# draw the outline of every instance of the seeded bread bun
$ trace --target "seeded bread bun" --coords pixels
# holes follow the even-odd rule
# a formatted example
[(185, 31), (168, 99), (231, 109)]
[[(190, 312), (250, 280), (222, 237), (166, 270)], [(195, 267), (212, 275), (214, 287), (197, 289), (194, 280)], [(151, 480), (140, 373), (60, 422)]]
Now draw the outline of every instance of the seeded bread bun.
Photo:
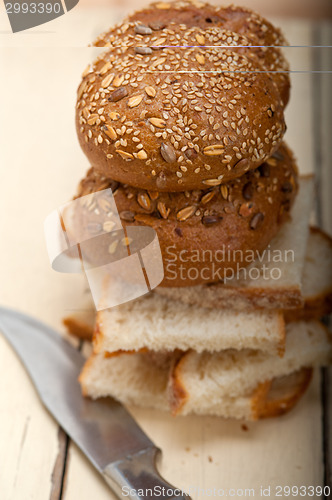
[[(284, 143), (278, 151), (255, 171), (248, 172), (241, 177), (225, 184), (212, 186), (207, 190), (201, 191), (164, 193), (141, 190), (109, 180), (102, 176), (94, 169), (90, 169), (86, 177), (81, 181), (78, 192), (78, 197), (111, 187), (123, 225), (149, 226), (155, 229), (158, 235), (163, 259), (165, 276), (160, 286), (175, 287), (188, 286), (217, 281), (230, 274), (239, 265), (245, 268), (250, 262), (243, 261), (247, 251), (260, 252), (266, 247), (279, 230), (281, 225), (287, 218), (298, 188), (297, 179), (297, 170), (292, 153)], [(83, 232), (81, 237), (85, 239), (92, 237), (87, 228), (92, 228), (94, 233), (104, 231), (98, 225), (99, 215), (95, 213), (95, 206), (90, 199), (90, 205), (82, 208), (82, 212), (77, 215), (76, 228)], [(96, 252), (107, 254), (109, 250), (114, 252), (113, 236), (110, 232), (109, 238), (103, 239)], [(231, 251), (230, 256), (221, 254), (223, 248)]]
[[(289, 44), (279, 29), (274, 26), (258, 14), (249, 9), (233, 5), (226, 7), (222, 7), (194, 0), (190, 1), (160, 2), (152, 3), (146, 8), (136, 12), (127, 18), (125, 22), (133, 22), (140, 23), (152, 29), (156, 35), (162, 35), (164, 29), (172, 23), (181, 24), (191, 27), (199, 27), (202, 31), (201, 35), (197, 41), (202, 45), (206, 44), (204, 31), (214, 28), (242, 35), (237, 41), (237, 45), (243, 45), (243, 48), (237, 48), (238, 52), (245, 52), (249, 57), (253, 54), (258, 57), (266, 70), (274, 72), (273, 77), (278, 87), (284, 105), (288, 104), (290, 91), (289, 66), (282, 53), (280, 48)], [(97, 38), (95, 45), (100, 46), (112, 45), (112, 29)], [(210, 38), (208, 45), (216, 45), (215, 40)]]
[[(235, 32), (214, 27), (203, 28), (170, 22), (168, 26), (157, 31), (133, 21), (119, 25), (108, 36), (109, 48), (85, 72), (78, 90), (76, 124), (81, 147), (96, 170), (108, 178), (143, 189), (156, 190), (160, 192), (204, 189), (216, 181), (227, 182), (260, 165), (277, 150), (285, 131), (284, 114), (284, 99), (273, 74), (268, 73), (262, 57), (251, 49), (242, 49), (257, 42)], [(161, 46), (157, 51), (150, 46)], [(167, 47), (179, 44), (183, 47)]]

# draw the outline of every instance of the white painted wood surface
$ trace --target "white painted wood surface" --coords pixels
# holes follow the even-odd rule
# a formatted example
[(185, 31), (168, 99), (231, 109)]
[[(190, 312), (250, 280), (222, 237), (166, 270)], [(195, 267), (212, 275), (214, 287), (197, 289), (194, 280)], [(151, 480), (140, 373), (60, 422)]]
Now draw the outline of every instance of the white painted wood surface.
[[(20, 41), (25, 46), (0, 49), (0, 66), (6, 77), (0, 80), (1, 110), (0, 158), (1, 189), (0, 202), (0, 303), (26, 311), (62, 331), (61, 318), (82, 305), (83, 280), (80, 276), (57, 274), (50, 268), (43, 239), (43, 221), (47, 214), (71, 197), (89, 164), (78, 147), (74, 125), (75, 90), (81, 73), (91, 55), (91, 49), (42, 47), (45, 37), (24, 34)], [(308, 393), (292, 413), (282, 418), (250, 424), (246, 433), (239, 422), (229, 422), (214, 418), (173, 418), (164, 414), (136, 409), (133, 414), (152, 439), (164, 450), (161, 471), (169, 481), (182, 488), (258, 488), (262, 485), (322, 485), (324, 473), (322, 451), (322, 410), (320, 402), (320, 374), (316, 373), (315, 379)], [(60, 500), (58, 484), (52, 485), (52, 476), (55, 466), (58, 479), (65, 451), (63, 437), (59, 441), (57, 425), (42, 407), (24, 370), (10, 348), (0, 335), (0, 500), (45, 499)], [(308, 74), (294, 75), (291, 100), (287, 113), (288, 130), (286, 140), (294, 150), (303, 173), (314, 168), (313, 101), (312, 75)], [(74, 445), (70, 444), (62, 496), (63, 500), (105, 500), (113, 497), (109, 489)], [(93, 9), (88, 20), (84, 12), (80, 23), (77, 16), (65, 16), (66, 30), (65, 44), (76, 45), (86, 27), (85, 36), (93, 34), (91, 26), (100, 27), (105, 23), (105, 12)], [(309, 21), (280, 21), (291, 44), (310, 46), (313, 30)], [(298, 68), (310, 69), (312, 65), (311, 49), (286, 49), (292, 64)], [(325, 136), (324, 176), (330, 175), (330, 138)], [(330, 203), (329, 190), (324, 188), (323, 201), (326, 214)], [(60, 38), (50, 32), (46, 37), (52, 46)], [(324, 225), (331, 230), (329, 215), (324, 216)], [(6, 45), (9, 35), (0, 40), (0, 45)], [(5, 20), (0, 14), (0, 29)], [(194, 493), (194, 499), (205, 497)]]

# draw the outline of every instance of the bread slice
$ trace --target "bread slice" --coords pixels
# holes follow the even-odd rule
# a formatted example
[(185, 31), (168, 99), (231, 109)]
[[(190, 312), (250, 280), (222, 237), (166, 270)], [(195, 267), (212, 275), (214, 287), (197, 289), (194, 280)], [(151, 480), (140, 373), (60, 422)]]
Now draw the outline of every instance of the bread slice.
[[(164, 364), (156, 362), (156, 356), (152, 359), (149, 353), (120, 352), (110, 357), (105, 358), (102, 354), (92, 355), (86, 363), (80, 379), (84, 396), (94, 398), (112, 396), (124, 404), (143, 407), (170, 412), (170, 407), (168, 391), (169, 373), (172, 363), (172, 357)], [(311, 379), (312, 369), (302, 369), (292, 374), (262, 383), (251, 393), (237, 398), (221, 397), (217, 408), (215, 410), (212, 405), (208, 414), (214, 414), (227, 418), (234, 418), (252, 420), (277, 416), (285, 413), (293, 407), (304, 393)]]
[[(313, 189), (313, 180), (311, 176), (301, 177), (299, 192), (291, 213), (291, 220), (284, 224), (279, 233), (271, 242), (260, 262), (253, 263), (249, 268), (257, 268), (261, 274), (258, 279), (237, 279), (230, 280), (226, 283), (219, 282), (211, 285), (201, 285), (183, 288), (167, 288), (157, 287), (154, 292), (175, 300), (208, 308), (220, 308), (249, 309), (254, 307), (283, 309), (298, 308), (303, 306), (303, 297), (301, 291), (301, 282), (309, 229), (309, 218), (312, 205)], [(270, 270), (277, 267), (280, 271), (280, 278), (276, 280), (266, 270), (264, 279), (263, 266)], [(275, 262), (271, 259), (271, 255), (277, 256), (277, 253), (283, 257), (283, 262)]]
[(305, 301), (304, 308), (296, 310), (285, 311), (285, 317), (287, 321), (292, 321), (302, 319), (318, 318), (331, 313), (332, 309), (332, 238), (320, 229), (315, 227), (311, 227), (308, 242), (305, 263), (302, 280), (302, 291)]
[(171, 356), (161, 362), (157, 362), (156, 359), (160, 359), (158, 355), (153, 358), (147, 353), (129, 351), (116, 353), (112, 356), (105, 356), (104, 353), (94, 354), (87, 361), (79, 378), (82, 388), (83, 395), (88, 396), (94, 399), (102, 397), (111, 396), (125, 404), (158, 409), (168, 411), (169, 407), (167, 396), (168, 375), (170, 370), (173, 356)]
[(310, 322), (294, 322), (286, 326), (286, 346), (285, 353), (282, 358), (265, 354), (259, 351), (236, 351), (232, 350), (216, 353), (204, 353), (200, 354), (193, 351), (188, 352), (173, 366), (170, 378), (170, 393), (172, 397), (172, 410), (174, 414), (188, 414), (192, 413), (209, 414), (212, 406), (214, 412), (219, 413), (220, 398), (225, 396), (235, 398), (253, 392), (258, 385), (262, 382), (290, 374), (302, 368), (329, 364), (332, 360), (331, 339), (326, 329), (319, 322), (314, 321)]
[(120, 352), (108, 357), (101, 353), (92, 355), (87, 362), (80, 377), (83, 394), (93, 398), (112, 396), (125, 404), (147, 407), (170, 411), (177, 415), (192, 413), (250, 420), (277, 415), (290, 409), (300, 397), (309, 383), (310, 371), (298, 371), (305, 367), (326, 364), (331, 361), (331, 343), (326, 329), (318, 322), (303, 323), (303, 322), (288, 324), (287, 352), (283, 358), (272, 356), (249, 350), (238, 352), (231, 350), (219, 353), (196, 353), (192, 351), (185, 353)]
[(231, 348), (240, 350), (245, 348), (256, 349), (275, 354), (282, 354), (285, 342), (285, 329), (283, 315), (280, 311), (256, 311), (246, 312), (227, 310), (199, 308), (171, 300), (152, 293), (137, 300), (106, 310), (98, 311), (94, 339), (94, 352), (112, 352), (120, 350), (139, 350), (145, 348), (155, 351), (172, 351), (176, 349), (186, 350), (192, 349), (197, 352), (208, 351), (218, 351)]

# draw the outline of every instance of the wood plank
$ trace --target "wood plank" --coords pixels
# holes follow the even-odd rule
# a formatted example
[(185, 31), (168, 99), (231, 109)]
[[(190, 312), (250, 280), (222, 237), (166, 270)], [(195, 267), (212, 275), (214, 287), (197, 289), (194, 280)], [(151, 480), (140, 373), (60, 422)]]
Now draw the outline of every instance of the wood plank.
[(0, 379), (0, 482), (1, 498), (5, 500), (19, 500), (23, 498), (34, 500), (48, 499), (52, 485), (51, 476), (58, 451), (57, 425), (40, 403), (34, 388), (19, 360), (0, 334), (0, 364), (2, 372)]
[[(332, 82), (332, 74), (324, 73), (314, 74), (314, 90), (313, 99), (316, 111), (313, 126), (315, 137), (315, 168), (317, 179), (317, 216), (319, 225), (332, 235), (332, 199), (331, 195), (332, 181), (332, 152), (330, 140), (332, 123), (332, 98), (331, 94)], [(332, 368), (324, 368), (322, 372), (322, 394), (323, 416), (323, 449), (325, 470), (324, 471), (324, 484), (332, 488)], [(325, 49), (314, 49), (314, 68), (319, 71), (332, 71), (332, 48)], [(315, 26), (314, 35), (315, 45), (332, 46), (332, 23), (326, 22)], [(331, 327), (331, 320), (326, 319), (326, 324)]]
[(64, 479), (66, 470), (67, 458), (69, 439), (65, 432), (60, 428), (58, 430), (58, 435), (59, 449), (52, 474), (52, 486), (50, 495), (49, 500), (61, 500), (62, 495), (63, 491)]

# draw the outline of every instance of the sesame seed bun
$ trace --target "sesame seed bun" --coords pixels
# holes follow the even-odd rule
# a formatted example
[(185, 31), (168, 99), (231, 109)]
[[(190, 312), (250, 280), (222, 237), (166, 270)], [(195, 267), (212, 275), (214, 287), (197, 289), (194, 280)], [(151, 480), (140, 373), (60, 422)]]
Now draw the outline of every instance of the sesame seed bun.
[[(193, 0), (191, 1), (180, 1), (170, 2), (168, 8), (161, 2), (156, 2), (151, 4), (146, 8), (136, 12), (127, 18), (127, 22), (138, 22), (152, 27), (157, 35), (159, 26), (167, 26), (171, 21), (191, 27), (197, 27), (205, 30), (213, 27), (243, 35), (236, 45), (243, 45), (244, 49), (238, 48), (238, 52), (244, 52), (250, 57), (251, 53), (259, 58), (266, 70), (274, 72), (273, 77), (278, 87), (281, 98), (285, 106), (289, 102), (290, 81), (288, 72), (289, 66), (280, 48), (289, 45), (281, 31), (257, 13), (247, 8), (231, 5), (227, 7), (214, 5), (203, 2)], [(109, 41), (108, 32), (96, 39), (95, 46), (105, 46)]]
[[(98, 39), (96, 44), (108, 48), (85, 72), (78, 90), (76, 123), (80, 145), (96, 170), (108, 178), (143, 189), (156, 190), (160, 192), (205, 189), (217, 183), (224, 183), (241, 176), (246, 172), (256, 168), (277, 150), (285, 131), (284, 108), (288, 98), (289, 80), (284, 74), (283, 83), (275, 73), (267, 73), (287, 67), (278, 49), (253, 48), (253, 45), (284, 43), (281, 34), (258, 16), (243, 9), (228, 8), (223, 10), (212, 7), (196, 7), (187, 2), (177, 2), (169, 12), (156, 6), (134, 15), (132, 19), (117, 26)], [(210, 19), (211, 8), (219, 20), (217, 25), (202, 20)], [(193, 9), (202, 14), (194, 23)], [(150, 22), (151, 26), (135, 20), (135, 16)], [(181, 22), (175, 20), (182, 12)]]
[[(241, 177), (220, 186), (213, 186), (207, 190), (196, 190), (189, 192), (177, 192), (169, 193), (141, 190), (106, 179), (94, 169), (90, 169), (86, 176), (79, 185), (78, 197), (111, 187), (113, 191), (116, 205), (124, 226), (149, 226), (155, 229), (158, 235), (163, 258), (165, 275), (161, 286), (175, 287), (188, 286), (218, 281), (218, 276), (212, 274), (213, 267), (220, 269), (220, 274), (231, 272), (238, 265), (245, 268), (250, 262), (243, 261), (243, 255), (248, 251), (261, 252), (278, 232), (283, 223), (287, 218), (298, 189), (297, 178), (297, 169), (292, 153), (286, 145), (282, 144), (276, 153), (257, 169), (246, 173)], [(88, 230), (100, 217), (94, 213), (96, 206), (91, 202), (90, 207), (83, 207), (81, 212), (77, 214), (76, 227), (82, 232), (81, 239), (87, 239), (92, 237)], [(97, 251), (105, 255), (112, 246), (113, 237), (111, 233), (108, 238), (101, 239)], [(231, 260), (225, 258), (222, 262), (218, 253), (225, 247), (232, 252), (239, 251), (231, 254)], [(199, 276), (193, 280), (196, 271), (189, 271), (190, 267), (199, 270)], [(209, 252), (208, 259), (203, 258), (203, 251)], [(179, 265), (183, 266), (183, 272), (179, 272)], [(202, 268), (208, 269), (201, 273)], [(179, 255), (188, 260), (184, 261)], [(93, 255), (98, 260), (99, 256)]]

